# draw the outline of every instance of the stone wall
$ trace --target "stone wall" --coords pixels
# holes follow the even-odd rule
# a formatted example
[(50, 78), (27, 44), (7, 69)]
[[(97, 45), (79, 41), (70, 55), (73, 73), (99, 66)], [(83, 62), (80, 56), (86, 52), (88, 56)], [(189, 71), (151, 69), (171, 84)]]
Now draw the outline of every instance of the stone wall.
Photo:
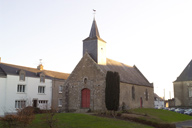
[[(90, 108), (92, 111), (99, 110), (106, 110), (105, 103), (105, 91), (106, 83), (105, 79), (106, 75), (98, 66), (92, 58), (86, 53), (77, 65), (73, 71), (64, 84), (63, 101), (63, 109), (67, 111), (75, 111), (81, 109), (81, 93), (82, 89), (86, 88), (90, 90)], [(153, 108), (154, 106), (154, 96), (153, 87), (135, 85), (123, 83), (120, 83), (120, 110), (122, 107), (124, 103), (125, 109), (134, 108), (139, 108), (140, 106), (140, 99), (141, 97), (143, 103), (142, 107), (149, 108)], [(132, 86), (134, 86), (135, 90), (135, 99), (132, 99)], [(146, 99), (146, 90), (147, 88), (148, 99)]]
[[(143, 101), (143, 106), (141, 107), (148, 108), (154, 108), (154, 94), (153, 87), (143, 86), (136, 85), (124, 83), (121, 83), (120, 86), (120, 107), (123, 107), (123, 103), (125, 107), (125, 109), (138, 108), (141, 106), (140, 101), (141, 97)], [(133, 100), (132, 95), (132, 89), (133, 85), (135, 89), (135, 97)], [(148, 99), (146, 99), (146, 90), (147, 88), (148, 95)]]
[(176, 82), (172, 83), (174, 84), (174, 94), (175, 102), (175, 106), (186, 107), (191, 107), (192, 105), (192, 95), (190, 98), (189, 93), (189, 88), (191, 88), (192, 86), (192, 81), (183, 81), (181, 82)]
[(63, 87), (65, 80), (57, 79), (53, 79), (52, 83), (53, 81), (52, 88), (52, 108), (58, 111), (61, 111), (62, 107), (63, 106), (59, 106), (58, 101), (59, 103), (59, 99), (63, 99), (62, 94), (64, 92), (59, 92), (59, 86), (62, 85)]

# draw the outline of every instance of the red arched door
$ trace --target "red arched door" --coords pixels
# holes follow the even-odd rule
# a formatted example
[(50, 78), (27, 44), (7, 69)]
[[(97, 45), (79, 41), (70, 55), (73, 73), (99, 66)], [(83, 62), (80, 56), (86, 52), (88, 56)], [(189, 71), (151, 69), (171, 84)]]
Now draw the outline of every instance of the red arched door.
[(82, 90), (81, 93), (81, 99), (82, 97), (81, 102), (81, 107), (84, 108), (90, 108), (90, 90), (86, 88)]

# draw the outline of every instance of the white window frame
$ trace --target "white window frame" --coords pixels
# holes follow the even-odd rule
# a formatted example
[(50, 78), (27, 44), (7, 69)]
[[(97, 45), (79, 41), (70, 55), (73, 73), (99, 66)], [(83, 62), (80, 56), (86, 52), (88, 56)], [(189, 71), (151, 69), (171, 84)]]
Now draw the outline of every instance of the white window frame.
[(45, 86), (38, 86), (38, 93), (41, 94), (45, 94)]
[(26, 107), (26, 101), (24, 100), (15, 100), (15, 108), (17, 109), (21, 109), (25, 107)]
[(62, 93), (63, 89), (63, 86), (61, 85), (59, 85), (59, 93)]
[(60, 97), (58, 100), (58, 107), (62, 107), (62, 99)]
[(25, 93), (26, 85), (18, 84), (17, 87), (17, 92), (20, 93)]
[(44, 110), (48, 109), (48, 100), (38, 100), (38, 106), (39, 108)]

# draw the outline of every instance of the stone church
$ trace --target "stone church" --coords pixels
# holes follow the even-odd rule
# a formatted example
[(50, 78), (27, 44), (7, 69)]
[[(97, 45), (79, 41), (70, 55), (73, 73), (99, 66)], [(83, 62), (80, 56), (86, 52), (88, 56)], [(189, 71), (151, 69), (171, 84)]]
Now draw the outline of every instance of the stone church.
[(101, 110), (106, 110), (105, 103), (105, 90), (106, 82), (105, 80), (107, 71), (114, 71), (119, 73), (120, 77), (120, 103), (119, 109), (125, 108), (125, 109), (142, 107), (147, 108), (154, 108), (154, 97), (153, 84), (149, 82), (136, 66), (130, 66), (114, 60), (106, 58), (106, 42), (102, 39), (100, 37), (97, 25), (94, 18), (92, 25), (89, 37), (83, 40), (83, 56), (70, 75), (64, 84), (63, 93), (63, 110), (70, 111), (77, 111), (89, 109), (92, 111)]

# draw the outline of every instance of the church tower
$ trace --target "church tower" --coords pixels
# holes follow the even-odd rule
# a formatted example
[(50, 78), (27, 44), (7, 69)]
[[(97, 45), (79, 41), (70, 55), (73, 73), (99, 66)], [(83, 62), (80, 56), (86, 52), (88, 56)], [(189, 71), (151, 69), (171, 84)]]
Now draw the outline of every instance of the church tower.
[(102, 39), (100, 37), (99, 33), (95, 19), (94, 18), (92, 25), (89, 37), (83, 40), (83, 55), (87, 52), (93, 59), (95, 62), (102, 65), (106, 65), (106, 42)]

